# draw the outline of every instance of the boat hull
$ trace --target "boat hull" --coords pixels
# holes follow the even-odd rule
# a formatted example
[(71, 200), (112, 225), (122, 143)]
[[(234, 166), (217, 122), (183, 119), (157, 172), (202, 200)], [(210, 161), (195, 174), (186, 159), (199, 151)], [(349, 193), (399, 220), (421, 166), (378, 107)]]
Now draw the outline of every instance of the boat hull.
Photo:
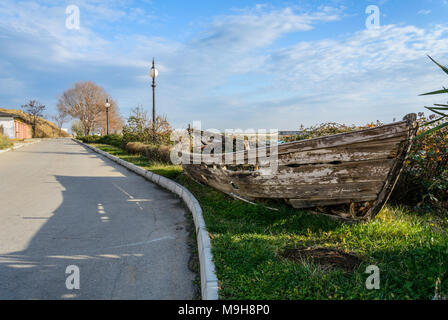
[[(377, 214), (388, 199), (399, 176), (417, 129), (416, 116), (412, 114), (405, 117), (404, 121), (364, 130), (283, 144), (278, 146), (278, 155), (277, 170), (271, 171), (267, 166), (269, 154), (264, 157), (257, 158), (256, 166), (248, 166), (209, 164), (183, 164), (184, 171), (194, 180), (211, 186), (223, 192), (250, 200), (259, 198), (284, 199), (295, 208), (321, 207), (344, 204), (356, 204), (356, 212), (347, 213), (354, 217), (367, 219)], [(244, 158), (247, 160), (247, 150)]]

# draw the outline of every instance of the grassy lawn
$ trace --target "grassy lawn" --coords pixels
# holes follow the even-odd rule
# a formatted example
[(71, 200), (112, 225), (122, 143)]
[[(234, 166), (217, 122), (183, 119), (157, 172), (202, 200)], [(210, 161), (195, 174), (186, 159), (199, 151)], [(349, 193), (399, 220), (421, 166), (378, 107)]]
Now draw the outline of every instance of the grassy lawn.
[[(348, 225), (323, 216), (317, 216), (279, 203), (269, 204), (277, 207), (280, 211), (273, 211), (261, 206), (256, 206), (235, 200), (212, 188), (195, 183), (186, 177), (179, 166), (151, 163), (145, 158), (130, 154), (118, 148), (106, 145), (92, 144), (96, 147), (159, 174), (170, 178), (187, 187), (198, 199), (203, 209), (205, 221), (211, 237), (217, 274), (220, 284), (220, 299), (430, 299), (434, 296), (437, 280), (440, 279), (439, 293), (448, 297), (448, 216), (441, 217), (430, 213), (418, 214), (403, 208), (387, 207), (373, 220), (367, 223)], [(298, 262), (284, 258), (282, 254), (287, 248), (317, 247), (332, 248), (356, 255), (363, 262), (351, 272), (338, 268), (328, 268), (305, 260)], [(365, 272), (366, 267), (373, 264), (380, 268), (380, 290), (366, 290), (365, 281), (368, 276)]]

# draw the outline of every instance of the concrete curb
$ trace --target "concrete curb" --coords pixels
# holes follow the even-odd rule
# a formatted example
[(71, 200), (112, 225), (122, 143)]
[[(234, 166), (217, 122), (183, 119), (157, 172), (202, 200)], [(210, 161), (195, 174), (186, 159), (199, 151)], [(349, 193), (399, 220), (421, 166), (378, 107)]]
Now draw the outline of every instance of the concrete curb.
[(218, 280), (215, 271), (215, 267), (211, 250), (211, 244), (209, 235), (202, 214), (202, 210), (198, 201), (188, 189), (177, 183), (165, 177), (159, 175), (116, 157), (106, 152), (77, 140), (73, 139), (76, 142), (88, 148), (125, 167), (129, 170), (166, 189), (179, 196), (192, 213), (195, 226), (200, 266), (201, 290), (202, 300), (218, 300)]
[(18, 149), (22, 147), (27, 146), (40, 142), (42, 140), (38, 140), (30, 143), (26, 143), (11, 147), (11, 148), (0, 150), (0, 153), (4, 153), (10, 151)]

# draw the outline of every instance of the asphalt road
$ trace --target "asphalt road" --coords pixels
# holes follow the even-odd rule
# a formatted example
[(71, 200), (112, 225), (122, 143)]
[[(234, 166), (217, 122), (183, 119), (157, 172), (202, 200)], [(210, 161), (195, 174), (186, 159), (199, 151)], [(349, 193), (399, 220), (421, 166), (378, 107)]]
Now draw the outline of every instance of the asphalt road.
[[(188, 268), (191, 249), (188, 245), (187, 212), (175, 196), (111, 161), (98, 155), (69, 139), (51, 139), (0, 155), (0, 299), (194, 299), (194, 274)], [(66, 282), (72, 287), (76, 285), (76, 271), (66, 267), (75, 265), (79, 271), (79, 289), (68, 289)]]

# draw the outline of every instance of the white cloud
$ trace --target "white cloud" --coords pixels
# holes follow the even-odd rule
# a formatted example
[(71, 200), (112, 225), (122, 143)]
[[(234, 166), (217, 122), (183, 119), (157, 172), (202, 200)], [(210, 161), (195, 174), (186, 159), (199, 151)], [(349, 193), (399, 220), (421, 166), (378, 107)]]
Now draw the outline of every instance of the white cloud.
[(217, 51), (222, 50), (238, 53), (253, 49), (267, 46), (286, 33), (312, 30), (314, 23), (325, 21), (333, 21), (338, 19), (338, 15), (328, 9), (311, 14), (297, 14), (291, 8), (287, 8), (267, 12), (261, 7), (257, 7), (254, 11), (250, 11), (245, 14), (221, 16), (215, 19), (207, 31), (200, 38), (192, 44), (197, 45), (208, 50), (212, 48)]
[(417, 94), (441, 87), (446, 77), (425, 57), (428, 53), (442, 60), (448, 58), (448, 26), (437, 26), (429, 30), (408, 26), (401, 27), (390, 25), (377, 30), (364, 30), (342, 39), (301, 42), (293, 46), (278, 51), (271, 56), (269, 73), (277, 72), (277, 91), (284, 90), (297, 93), (296, 99), (291, 101), (291, 105), (297, 107), (295, 114), (299, 116), (305, 113), (305, 117), (316, 116), (312, 110), (321, 110), (321, 121), (336, 120), (342, 122), (366, 122), (375, 117), (386, 122), (410, 112), (421, 110), (423, 105), (438, 98), (418, 98)]
[(393, 75), (396, 71), (411, 67), (407, 74), (419, 66), (412, 66), (412, 63), (423, 58), (428, 54), (444, 55), (448, 53), (448, 26), (436, 26), (430, 30), (423, 29), (412, 26), (401, 26), (387, 25), (378, 30), (365, 30), (355, 33), (347, 38), (343, 39), (302, 42), (290, 47), (278, 51), (272, 55), (272, 67), (281, 68), (280, 74), (287, 73), (292, 80), (307, 78), (314, 81), (324, 81), (339, 76), (351, 76), (355, 77), (360, 75), (367, 79), (370, 72), (379, 72)]
[[(81, 30), (76, 32), (65, 29), (65, 1), (59, 1), (55, 7), (54, 1), (19, 2), (3, 0), (0, 4), (0, 58), (4, 62), (0, 71), (0, 80), (19, 91), (26, 86), (28, 95), (37, 94), (54, 103), (55, 97), (75, 81), (92, 80), (105, 87), (119, 102), (124, 115), (138, 103), (150, 108), (151, 93), (147, 74), (153, 55), (160, 70), (157, 91), (157, 106), (160, 113), (166, 114), (176, 127), (195, 120), (203, 120), (205, 126), (218, 128), (237, 127), (252, 127), (290, 129), (296, 128), (300, 123), (311, 124), (322, 121), (365, 122), (377, 119), (387, 121), (411, 111), (418, 111), (428, 98), (416, 98), (417, 94), (434, 89), (445, 79), (424, 55), (429, 54), (446, 61), (448, 53), (448, 26), (438, 26), (428, 29), (411, 26), (384, 25), (380, 30), (365, 30), (344, 35), (334, 39), (299, 41), (300, 35), (295, 42), (281, 47), (278, 40), (287, 35), (300, 34), (316, 28), (322, 23), (330, 23), (341, 18), (341, 8), (323, 7), (304, 13), (291, 8), (278, 9), (261, 5), (229, 15), (214, 17), (187, 41), (182, 42), (159, 37), (150, 33), (110, 33), (97, 31), (115, 24), (142, 23), (151, 18), (146, 11), (133, 7), (126, 1), (78, 1), (81, 11)], [(0, 103), (9, 97), (0, 92)], [(14, 74), (14, 79), (8, 80), (10, 74)]]
[(431, 13), (431, 10), (427, 10), (423, 9), (421, 10), (420, 11), (419, 9), (418, 14), (423, 15), (427, 15)]

